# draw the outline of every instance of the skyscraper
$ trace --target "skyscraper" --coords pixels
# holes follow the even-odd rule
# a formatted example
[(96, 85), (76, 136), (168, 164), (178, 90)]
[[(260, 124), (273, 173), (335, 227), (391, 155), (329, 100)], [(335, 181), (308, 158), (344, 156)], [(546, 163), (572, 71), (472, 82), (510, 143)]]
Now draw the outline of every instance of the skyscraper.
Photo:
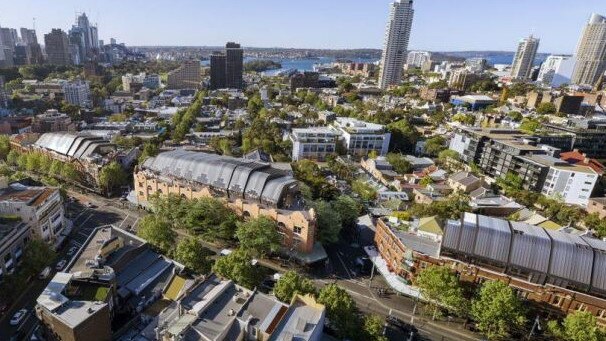
[(518, 45), (518, 48), (513, 61), (511, 75), (514, 79), (523, 80), (527, 80), (531, 77), (531, 72), (536, 56), (540, 40), (530, 35), (529, 37), (521, 40)]
[(241, 89), (244, 87), (243, 76), (243, 50), (240, 45), (232, 42), (228, 42), (225, 49), (225, 53), (219, 52), (212, 52), (210, 59), (210, 72), (211, 76), (210, 83), (210, 88), (213, 89), (228, 88)]
[(216, 51), (211, 54), (210, 59), (210, 89), (219, 89), (226, 88), (226, 56), (223, 52)]
[(60, 29), (52, 29), (52, 31), (44, 36), (46, 53), (48, 58), (48, 63), (56, 65), (67, 65), (71, 64), (70, 50), (69, 45), (68, 37), (66, 33)]
[(22, 42), (26, 45), (29, 51), (30, 55), (30, 64), (39, 64), (43, 63), (43, 59), (42, 50), (38, 42), (36, 32), (35, 30), (26, 28), (20, 28), (21, 38)]
[(397, 0), (390, 5), (390, 14), (386, 29), (379, 79), (379, 85), (383, 90), (393, 85), (397, 85), (400, 81), (404, 62), (406, 58), (414, 11), (413, 6), (413, 0)]
[(600, 78), (606, 70), (606, 17), (593, 13), (588, 23), (584, 29), (577, 47), (576, 56), (576, 62), (572, 77), (572, 83), (580, 85), (586, 85), (593, 86)]
[(226, 45), (226, 84), (228, 88), (241, 89), (243, 88), (243, 50), (240, 45), (229, 41)]

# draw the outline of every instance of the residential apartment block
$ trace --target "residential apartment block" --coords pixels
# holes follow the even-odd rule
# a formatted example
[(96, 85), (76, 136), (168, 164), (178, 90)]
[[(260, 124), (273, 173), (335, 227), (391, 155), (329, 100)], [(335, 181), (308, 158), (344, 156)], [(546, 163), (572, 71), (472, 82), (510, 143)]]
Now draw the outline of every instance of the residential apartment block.
[(292, 160), (295, 161), (302, 159), (309, 159), (319, 161), (324, 161), (328, 155), (332, 155), (336, 153), (336, 146), (338, 135), (334, 130), (326, 127), (312, 127), (310, 128), (297, 128), (292, 130), (290, 137), (293, 143), (292, 156)]
[(201, 73), (200, 62), (196, 60), (184, 61), (181, 66), (175, 70), (168, 73), (167, 80), (167, 88), (172, 89), (195, 89), (199, 88), (201, 80)]
[(23, 255), (25, 245), (31, 238), (31, 226), (23, 222), (16, 220), (0, 219), (0, 282), (4, 276), (11, 274), (14, 272)]
[(20, 221), (31, 226), (31, 231), (32, 235), (45, 241), (51, 244), (55, 242), (63, 229), (67, 224), (64, 212), (63, 201), (60, 195), (58, 188), (26, 186), (19, 183), (5, 184), (0, 189), (0, 215), (14, 217), (18, 217)]
[(337, 117), (333, 124), (334, 129), (341, 135), (341, 139), (344, 144), (347, 154), (356, 157), (362, 157), (367, 156), (369, 152), (374, 151), (383, 156), (387, 154), (391, 137), (391, 135), (383, 125), (365, 122), (353, 118), (343, 117)]
[(537, 145), (537, 139), (514, 130), (502, 129), (464, 128), (455, 134), (450, 143), (450, 148), (458, 153), (462, 161), (468, 164), (475, 163), (487, 175), (495, 179), (511, 173), (518, 175), (523, 182), (524, 188), (533, 191), (541, 192), (546, 195), (554, 197), (561, 197), (566, 203), (579, 205), (585, 207), (599, 176), (597, 172), (588, 166), (573, 164), (559, 158), (559, 149), (544, 145)]

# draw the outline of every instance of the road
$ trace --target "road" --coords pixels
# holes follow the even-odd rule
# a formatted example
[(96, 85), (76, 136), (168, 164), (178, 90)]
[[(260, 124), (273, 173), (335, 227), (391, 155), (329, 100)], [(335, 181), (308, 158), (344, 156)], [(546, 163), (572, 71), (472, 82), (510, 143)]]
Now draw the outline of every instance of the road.
[[(462, 322), (434, 321), (421, 315), (422, 309), (420, 303), (415, 310), (415, 302), (412, 298), (394, 293), (382, 277), (376, 271), (371, 282), (368, 272), (364, 272), (355, 266), (355, 258), (366, 255), (358, 245), (352, 246), (342, 242), (326, 248), (329, 259), (327, 265), (313, 269), (310, 274), (319, 287), (331, 283), (335, 283), (346, 290), (356, 302), (359, 309), (365, 313), (374, 313), (385, 317), (390, 315), (408, 323), (414, 320), (414, 325), (419, 331), (421, 337), (428, 340), (447, 341), (465, 341), (480, 340), (481, 338), (464, 329)], [(392, 340), (406, 340), (402, 334), (392, 336), (388, 334)], [(379, 289), (384, 289), (387, 293), (379, 297)]]
[[(379, 288), (388, 289), (387, 283), (377, 273), (371, 281), (367, 273), (359, 275), (360, 270), (354, 265), (356, 257), (364, 255), (361, 247), (342, 242), (327, 249), (329, 261), (313, 268), (307, 268), (308, 274), (319, 288), (329, 283), (336, 283), (347, 290), (356, 302), (359, 309), (365, 313), (374, 313), (384, 316), (393, 316), (408, 323), (414, 318), (414, 324), (423, 339), (440, 341), (455, 340), (467, 341), (480, 340), (477, 336), (463, 329), (462, 323), (431, 321), (419, 314), (420, 308), (414, 316), (415, 303), (411, 298), (390, 294), (379, 297), (377, 293)], [(77, 200), (69, 204), (68, 213), (74, 223), (74, 229), (64, 248), (60, 250), (58, 259), (67, 259), (67, 250), (73, 245), (81, 247), (96, 227), (109, 224), (124, 228), (135, 228), (143, 212), (128, 207), (116, 199), (107, 199), (94, 195), (86, 195), (70, 191), (70, 195)], [(38, 323), (33, 311), (36, 299), (55, 272), (54, 268), (48, 279), (44, 280), (35, 279), (16, 302), (7, 314), (0, 319), (0, 340), (7, 340), (17, 333), (30, 334)], [(18, 309), (27, 308), (30, 312), (26, 320), (18, 327), (9, 326), (9, 319)], [(276, 271), (284, 272), (294, 267), (286, 268), (276, 262), (260, 259), (260, 264)], [(392, 340), (407, 340), (408, 336), (389, 327), (386, 335)], [(220, 250), (209, 243), (206, 247), (216, 252)], [(92, 203), (95, 207), (87, 207), (86, 203)]]
[[(74, 226), (71, 234), (61, 250), (59, 250), (57, 259), (52, 265), (52, 271), (48, 278), (43, 280), (36, 278), (32, 281), (20, 297), (16, 299), (12, 306), (7, 313), (0, 318), (0, 340), (9, 340), (12, 335), (30, 335), (38, 322), (34, 312), (34, 307), (36, 303), (36, 299), (46, 286), (56, 272), (54, 267), (57, 262), (62, 259), (69, 259), (67, 252), (72, 245), (80, 247), (86, 240), (95, 228), (104, 225), (111, 224), (124, 227), (129, 226), (135, 226), (138, 221), (138, 216), (137, 212), (129, 212), (112, 206), (108, 206), (106, 202), (100, 199), (93, 199), (74, 193), (69, 193), (77, 197), (76, 201), (68, 204), (67, 215), (73, 220)], [(16, 311), (23, 308), (28, 309), (29, 312), (25, 320), (18, 326), (11, 326), (9, 321)], [(97, 207), (90, 208), (83, 205), (88, 202), (93, 202)]]

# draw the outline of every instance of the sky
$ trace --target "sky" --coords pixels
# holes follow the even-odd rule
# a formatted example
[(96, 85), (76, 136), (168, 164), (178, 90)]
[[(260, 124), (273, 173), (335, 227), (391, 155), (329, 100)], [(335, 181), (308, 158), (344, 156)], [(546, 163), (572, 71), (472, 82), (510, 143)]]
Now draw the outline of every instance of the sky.
[[(32, 27), (35, 16), (38, 39), (43, 43), (43, 35), (53, 28), (69, 29), (74, 21), (76, 12), (86, 12), (92, 22), (98, 23), (100, 39), (108, 41), (111, 36), (128, 45), (154, 45), (219, 46), (228, 41), (240, 42), (243, 46), (266, 47), (326, 48), (381, 48), (391, 0), (166, 0), (0, 0), (0, 27)], [(514, 51), (518, 40), (532, 33), (542, 39), (538, 52), (553, 53), (573, 53), (582, 29), (592, 11), (606, 15), (606, 0), (415, 0), (415, 13), (409, 49), (440, 51), (491, 50)]]

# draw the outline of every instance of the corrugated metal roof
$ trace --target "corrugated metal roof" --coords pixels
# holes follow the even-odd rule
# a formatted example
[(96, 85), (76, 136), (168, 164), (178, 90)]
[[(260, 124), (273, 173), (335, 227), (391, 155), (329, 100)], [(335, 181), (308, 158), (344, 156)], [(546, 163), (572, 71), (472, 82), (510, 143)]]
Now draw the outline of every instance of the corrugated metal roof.
[(182, 149), (162, 153), (145, 161), (143, 168), (164, 174), (200, 183), (221, 190), (229, 190), (234, 197), (242, 197), (243, 192), (245, 198), (253, 200), (262, 200), (269, 203), (276, 204), (282, 195), (284, 189), (296, 181), (283, 172), (270, 167), (269, 165), (249, 160), (183, 150)]
[(478, 224), (477, 237), (475, 243), (475, 248), (474, 253), (478, 256), (504, 263), (508, 262), (509, 249), (511, 241), (511, 232), (508, 221), (479, 215), (477, 218)]
[(547, 273), (549, 266), (549, 254), (551, 250), (551, 240), (543, 228), (537, 228), (525, 223), (511, 222), (511, 226), (514, 232), (510, 257), (510, 264), (519, 267), (540, 272)]
[(552, 239), (552, 243), (551, 260), (549, 270), (549, 274), (560, 278), (572, 280), (576, 282), (589, 285), (591, 282), (591, 278), (593, 263), (593, 249), (583, 239), (577, 236), (556, 231), (546, 230)]

